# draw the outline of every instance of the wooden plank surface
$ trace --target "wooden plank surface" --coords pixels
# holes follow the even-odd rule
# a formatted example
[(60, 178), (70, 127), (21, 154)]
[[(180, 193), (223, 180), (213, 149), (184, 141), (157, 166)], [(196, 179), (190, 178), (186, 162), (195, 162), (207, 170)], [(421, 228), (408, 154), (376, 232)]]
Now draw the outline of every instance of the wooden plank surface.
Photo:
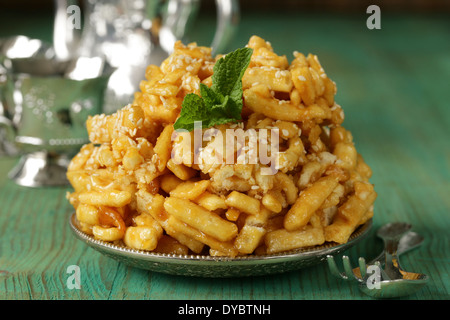
[[(338, 85), (337, 101), (344, 109), (346, 115), (345, 126), (352, 131), (358, 151), (363, 155), (374, 172), (372, 180), (379, 195), (376, 204), (373, 230), (367, 238), (347, 252), (355, 266), (358, 256), (373, 257), (382, 249), (382, 243), (375, 235), (375, 230), (386, 222), (403, 221), (411, 223), (414, 230), (427, 238), (422, 247), (401, 257), (402, 265), (408, 270), (428, 273), (431, 282), (419, 292), (406, 298), (414, 300), (424, 299), (440, 300), (449, 299), (450, 166), (449, 130), (450, 124), (450, 20), (448, 15), (382, 15), (382, 30), (367, 30), (365, 23), (367, 16), (363, 13), (350, 16), (297, 13), (246, 13), (243, 17), (240, 30), (230, 47), (243, 46), (251, 35), (256, 34), (271, 42), (276, 51), (291, 56), (294, 50), (318, 55), (327, 73)], [(0, 299), (216, 299), (223, 300), (236, 299), (371, 299), (360, 293), (357, 286), (334, 278), (324, 264), (292, 272), (270, 276), (226, 279), (205, 279), (174, 276), (150, 272), (127, 266), (100, 254), (79, 241), (72, 235), (68, 225), (68, 216), (73, 210), (65, 199), (66, 188), (27, 188), (15, 185), (5, 176), (18, 159), (0, 158)], [(208, 45), (212, 35), (210, 26), (214, 21), (212, 17), (204, 17), (197, 24), (192, 36), (199, 44)], [(69, 289), (67, 268), (72, 265), (80, 266), (81, 289)], [(13, 34), (14, 28), (1, 30), (0, 35)], [(45, 31), (48, 20), (43, 20), (40, 29)]]

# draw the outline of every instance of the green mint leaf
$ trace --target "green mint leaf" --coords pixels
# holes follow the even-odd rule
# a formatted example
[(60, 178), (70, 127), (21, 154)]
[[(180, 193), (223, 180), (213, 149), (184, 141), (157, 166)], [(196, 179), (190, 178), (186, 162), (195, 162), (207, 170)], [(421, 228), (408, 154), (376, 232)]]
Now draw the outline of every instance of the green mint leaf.
[(218, 60), (213, 68), (212, 85), (211, 89), (222, 94), (224, 96), (228, 95), (232, 97), (232, 99), (236, 101), (242, 99), (242, 84), (241, 80), (250, 62), (253, 50), (249, 48), (240, 48), (228, 54), (223, 58)]
[(241, 120), (242, 102), (241, 100), (241, 105), (238, 105), (236, 101), (233, 100), (231, 96), (225, 96), (225, 97), (221, 104), (215, 105), (212, 108), (216, 113), (218, 115), (220, 111), (221, 117), (222, 118), (226, 118), (230, 119), (229, 123), (230, 122), (234, 120)]
[(210, 88), (206, 85), (202, 83), (200, 83), (200, 94), (204, 101), (207, 106), (212, 106), (223, 103), (224, 97), (219, 93), (218, 93), (211, 88)]
[(184, 129), (190, 131), (194, 130), (194, 122), (197, 121), (203, 121), (201, 122), (209, 121), (210, 116), (209, 111), (205, 106), (203, 99), (199, 96), (193, 93), (191, 93), (186, 95), (183, 101), (181, 110), (180, 115), (174, 124), (174, 130)]
[(212, 119), (210, 119), (210, 122), (214, 122), (218, 121), (221, 122), (226, 119), (229, 119), (230, 122), (234, 117), (232, 113), (233, 103), (229, 96), (225, 96), (222, 102), (211, 107), (211, 114), (215, 117)]
[(180, 115), (174, 125), (174, 130), (184, 129), (190, 131), (194, 130), (194, 121), (201, 121), (203, 129), (216, 125), (224, 124), (230, 122), (241, 120), (241, 114), (243, 105), (242, 98), (243, 93), (242, 86), (242, 78), (249, 64), (253, 50), (249, 48), (241, 48), (230, 53), (217, 61), (213, 69), (212, 84), (211, 88), (203, 84), (200, 84), (200, 91), (201, 97), (195, 94), (189, 94), (184, 98)]
[(205, 100), (195, 94), (192, 93), (187, 95), (183, 101), (180, 116), (174, 124), (174, 129), (177, 130), (183, 129), (189, 131), (195, 130), (195, 121), (201, 121), (203, 128), (206, 128), (234, 121), (237, 120), (232, 116), (230, 116), (228, 111), (231, 100), (228, 96), (224, 98), (222, 103), (217, 104), (209, 108), (205, 106)]

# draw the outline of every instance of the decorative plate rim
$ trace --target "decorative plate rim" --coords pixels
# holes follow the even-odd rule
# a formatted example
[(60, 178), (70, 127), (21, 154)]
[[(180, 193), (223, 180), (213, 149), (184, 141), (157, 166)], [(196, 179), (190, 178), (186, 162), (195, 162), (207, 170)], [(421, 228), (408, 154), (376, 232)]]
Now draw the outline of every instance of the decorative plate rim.
[(259, 255), (249, 255), (233, 257), (226, 257), (203, 255), (183, 255), (160, 253), (134, 249), (124, 246), (96, 239), (92, 236), (78, 229), (74, 223), (75, 213), (69, 214), (69, 224), (72, 231), (76, 237), (95, 249), (115, 255), (142, 260), (164, 263), (172, 263), (207, 264), (209, 265), (224, 262), (228, 264), (240, 264), (261, 262), (268, 263), (276, 263), (305, 258), (309, 256), (321, 256), (344, 250), (349, 248), (367, 236), (373, 224), (372, 219), (361, 225), (354, 231), (346, 243), (340, 244), (328, 242), (318, 246), (306, 247), (273, 254)]

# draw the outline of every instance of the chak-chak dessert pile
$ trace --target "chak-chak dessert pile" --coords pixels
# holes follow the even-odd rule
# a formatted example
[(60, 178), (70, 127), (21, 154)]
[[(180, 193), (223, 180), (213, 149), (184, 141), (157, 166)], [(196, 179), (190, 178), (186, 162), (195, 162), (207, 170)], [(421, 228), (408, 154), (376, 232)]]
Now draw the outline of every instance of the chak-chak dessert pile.
[(211, 48), (177, 42), (172, 53), (160, 66), (150, 65), (132, 103), (111, 115), (97, 115), (89, 118), (86, 123), (90, 140), (71, 161), (67, 175), (74, 189), (67, 197), (76, 210), (76, 227), (100, 240), (121, 244), (134, 249), (171, 254), (192, 254), (233, 257), (245, 255), (265, 255), (329, 243), (345, 243), (356, 228), (372, 217), (376, 192), (369, 181), (371, 170), (355, 148), (351, 133), (342, 126), (344, 115), (342, 108), (335, 102), (336, 85), (326, 74), (317, 57), (294, 52), (292, 61), (275, 53), (270, 43), (254, 35), (245, 47), (230, 54), (212, 57)]

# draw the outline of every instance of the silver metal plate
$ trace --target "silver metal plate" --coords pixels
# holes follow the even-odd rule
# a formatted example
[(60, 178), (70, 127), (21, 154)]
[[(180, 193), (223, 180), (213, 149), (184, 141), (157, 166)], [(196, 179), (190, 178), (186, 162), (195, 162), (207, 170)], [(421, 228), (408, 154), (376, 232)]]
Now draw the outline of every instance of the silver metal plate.
[(216, 257), (205, 255), (181, 255), (167, 254), (136, 250), (126, 247), (99, 240), (77, 229), (74, 222), (75, 214), (70, 215), (69, 224), (76, 237), (101, 253), (121, 262), (131, 266), (152, 271), (175, 275), (216, 278), (255, 276), (274, 274), (297, 270), (321, 263), (326, 260), (326, 255), (337, 255), (355, 245), (367, 235), (372, 226), (372, 219), (357, 228), (345, 244), (327, 243), (319, 246), (297, 249), (277, 254), (240, 256), (235, 258), (223, 257)]

